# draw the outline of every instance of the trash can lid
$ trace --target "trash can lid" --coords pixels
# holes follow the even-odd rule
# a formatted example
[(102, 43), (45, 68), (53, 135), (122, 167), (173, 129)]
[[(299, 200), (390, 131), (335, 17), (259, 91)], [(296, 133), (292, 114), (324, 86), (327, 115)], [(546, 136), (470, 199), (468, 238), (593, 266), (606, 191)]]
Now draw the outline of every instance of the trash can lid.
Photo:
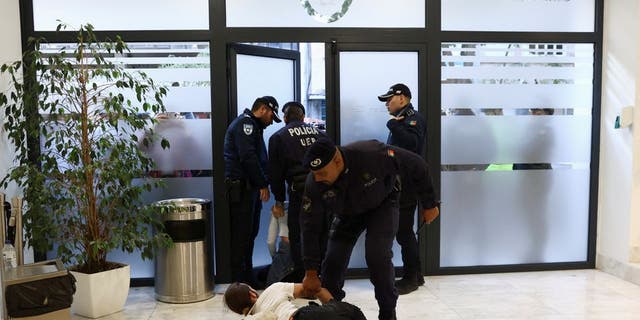
[(204, 211), (209, 209), (211, 201), (207, 199), (195, 198), (178, 198), (176, 199), (170, 199), (158, 201), (153, 203), (154, 206), (163, 207), (175, 208), (175, 210), (169, 210), (173, 213), (185, 213), (197, 211)]

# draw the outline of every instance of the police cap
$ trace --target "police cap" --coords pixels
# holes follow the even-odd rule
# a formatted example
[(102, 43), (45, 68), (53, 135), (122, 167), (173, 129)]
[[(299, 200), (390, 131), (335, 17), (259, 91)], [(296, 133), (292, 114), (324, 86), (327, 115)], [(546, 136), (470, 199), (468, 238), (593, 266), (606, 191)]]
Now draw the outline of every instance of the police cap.
[(282, 121), (279, 116), (278, 113), (278, 108), (279, 106), (277, 100), (272, 96), (264, 96), (260, 98), (257, 99), (262, 99), (267, 107), (268, 107), (273, 111), (274, 115), (274, 120), (276, 123), (280, 123)]
[(336, 151), (336, 147), (334, 143), (329, 138), (325, 137), (321, 137), (313, 144), (309, 148), (306, 153), (303, 161), (303, 165), (307, 168), (314, 171), (319, 170), (326, 166), (332, 160), (335, 155)]
[(409, 88), (405, 85), (401, 83), (399, 83), (390, 87), (388, 91), (387, 92), (383, 94), (378, 96), (378, 99), (382, 102), (384, 102), (389, 98), (395, 95), (403, 95), (409, 98), (411, 98), (411, 93)]

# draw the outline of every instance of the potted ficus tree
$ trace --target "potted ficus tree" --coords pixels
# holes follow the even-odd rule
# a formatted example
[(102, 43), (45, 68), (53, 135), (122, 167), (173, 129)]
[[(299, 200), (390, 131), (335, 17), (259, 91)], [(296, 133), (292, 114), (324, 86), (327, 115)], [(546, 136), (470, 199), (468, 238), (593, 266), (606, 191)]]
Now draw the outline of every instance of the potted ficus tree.
[[(129, 266), (107, 261), (107, 254), (118, 248), (128, 252), (139, 251), (143, 259), (152, 257), (154, 246), (169, 246), (171, 241), (157, 218), (159, 211), (143, 201), (143, 194), (161, 185), (161, 180), (145, 178), (154, 165), (153, 160), (138, 147), (160, 141), (163, 148), (169, 147), (167, 140), (154, 136), (152, 129), (157, 120), (155, 116), (164, 112), (163, 98), (168, 90), (142, 73), (130, 73), (107, 58), (119, 56), (129, 50), (122, 39), (99, 41), (89, 23), (77, 30), (75, 43), (63, 46), (56, 52), (42, 52), (43, 39), (32, 40), (32, 49), (24, 53), (22, 60), (0, 66), (0, 76), (10, 78), (10, 92), (0, 93), (0, 112), (4, 118), (3, 128), (16, 149), (15, 165), (1, 182), (5, 187), (11, 182), (17, 183), (25, 192), (25, 229), (30, 245), (41, 251), (56, 249), (58, 256), (75, 272), (77, 289), (72, 308), (76, 313), (94, 318), (122, 310), (128, 293), (130, 277)], [(151, 232), (155, 226), (161, 232)]]

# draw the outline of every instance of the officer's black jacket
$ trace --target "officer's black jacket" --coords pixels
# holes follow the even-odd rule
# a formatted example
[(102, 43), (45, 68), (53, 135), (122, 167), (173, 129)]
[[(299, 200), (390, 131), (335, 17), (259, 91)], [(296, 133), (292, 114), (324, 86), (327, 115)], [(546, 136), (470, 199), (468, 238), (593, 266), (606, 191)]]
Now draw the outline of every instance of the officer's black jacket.
[[(326, 135), (314, 127), (301, 121), (292, 121), (272, 135), (269, 140), (269, 178), (271, 189), (276, 201), (285, 201), (285, 180), (291, 186), (295, 177), (300, 177), (304, 178), (309, 171), (301, 164), (307, 149), (321, 136)], [(305, 183), (303, 179), (299, 184)]]
[(224, 146), (225, 172), (225, 177), (235, 179), (246, 179), (255, 188), (264, 188), (268, 186), (267, 173), (267, 152), (263, 137), (264, 124), (257, 118), (253, 114), (249, 109), (245, 109), (243, 113), (235, 119), (230, 124), (225, 135)]
[(411, 103), (409, 103), (404, 108), (392, 115), (397, 116), (405, 116), (402, 120), (389, 119), (386, 125), (390, 131), (388, 136), (387, 143), (388, 144), (400, 147), (420, 155), (422, 154), (426, 131), (426, 124), (424, 119), (421, 114), (414, 109)]
[(320, 263), (320, 231), (323, 227), (325, 214), (344, 215), (354, 215), (365, 214), (397, 196), (400, 179), (406, 191), (414, 193), (424, 208), (431, 208), (436, 206), (437, 202), (427, 163), (419, 156), (407, 150), (385, 144), (375, 140), (355, 142), (339, 148), (344, 160), (345, 168), (336, 181), (331, 187), (316, 181), (311, 173), (307, 177), (300, 218), (302, 239), (303, 259), (306, 270), (318, 270)]

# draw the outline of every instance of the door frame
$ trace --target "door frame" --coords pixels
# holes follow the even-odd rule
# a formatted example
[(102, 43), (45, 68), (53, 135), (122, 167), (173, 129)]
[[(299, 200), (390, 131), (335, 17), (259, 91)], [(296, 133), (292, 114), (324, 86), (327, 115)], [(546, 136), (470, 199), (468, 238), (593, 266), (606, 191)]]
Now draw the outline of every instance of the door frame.
[[(238, 78), (237, 71), (237, 55), (248, 55), (282, 59), (293, 60), (294, 64), (293, 72), (294, 84), (294, 100), (298, 100), (301, 96), (300, 73), (300, 55), (299, 51), (276, 48), (265, 47), (245, 44), (234, 43), (228, 45), (227, 50), (228, 57), (226, 69), (228, 90), (227, 118), (225, 121), (226, 127), (238, 116), (237, 85)], [(215, 224), (215, 242), (216, 246), (215, 261), (217, 278), (222, 274), (225, 280), (231, 275), (231, 266), (229, 257), (231, 256), (231, 245), (230, 216), (232, 214), (225, 203), (224, 210), (218, 210), (213, 216)], [(223, 177), (224, 175), (217, 174), (218, 177)]]

